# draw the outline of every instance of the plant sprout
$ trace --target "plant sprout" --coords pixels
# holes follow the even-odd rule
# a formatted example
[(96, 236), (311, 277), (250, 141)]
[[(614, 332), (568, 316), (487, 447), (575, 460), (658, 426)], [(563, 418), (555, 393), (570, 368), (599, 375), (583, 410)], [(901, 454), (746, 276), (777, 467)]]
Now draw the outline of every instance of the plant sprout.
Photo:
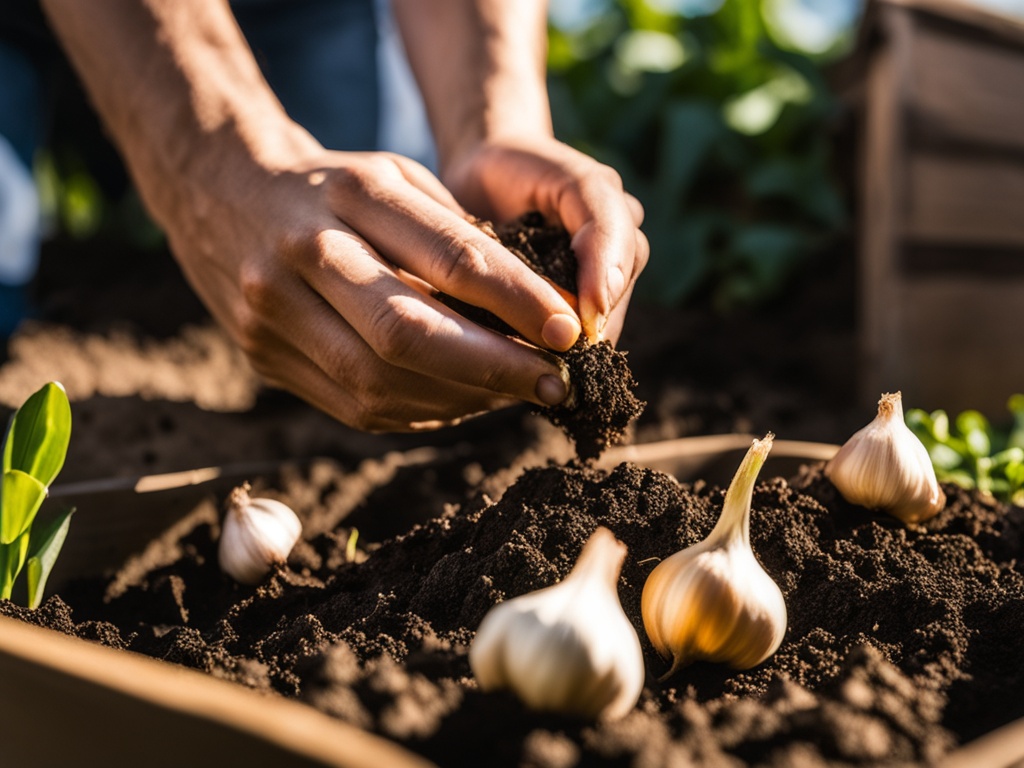
[(26, 568), (28, 606), (35, 609), (41, 602), (46, 582), (65, 539), (73, 509), (66, 509), (51, 520), (36, 522), (36, 516), (52, 482), (63, 466), (69, 442), (71, 427), (70, 405), (63, 385), (51, 381), (29, 397), (12, 417), (3, 444), (2, 484), (0, 488), (0, 598), (10, 600), (14, 584), (21, 571)]
[(1024, 506), (1024, 394), (1015, 394), (1008, 400), (1008, 408), (1013, 418), (1012, 423), (1003, 427), (994, 427), (983, 414), (975, 410), (967, 410), (960, 413), (951, 424), (946, 412), (940, 409), (929, 413), (920, 409), (909, 410), (906, 415), (907, 424), (926, 446), (940, 481), (951, 482), (968, 489), (974, 489), (1020, 506)]

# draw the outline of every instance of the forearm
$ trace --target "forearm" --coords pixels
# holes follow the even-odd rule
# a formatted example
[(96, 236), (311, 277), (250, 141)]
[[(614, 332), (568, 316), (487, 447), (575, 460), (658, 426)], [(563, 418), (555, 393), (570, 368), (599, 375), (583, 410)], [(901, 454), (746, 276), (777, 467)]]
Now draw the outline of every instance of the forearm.
[(545, 77), (547, 39), (546, 34), (547, 2), (540, 0), (393, 0), (394, 11), (413, 69), (421, 89), (438, 146), (442, 171), (456, 162), (462, 154), (484, 140), (543, 135), (550, 136), (552, 132)]
[(198, 0), (43, 0), (44, 9), (114, 140), (119, 147), (151, 211), (162, 223), (200, 185), (208, 183), (212, 174), (227, 172), (222, 164), (235, 148), (252, 156), (270, 155), (283, 143), (297, 140), (280, 106), (264, 80), (225, 2)]

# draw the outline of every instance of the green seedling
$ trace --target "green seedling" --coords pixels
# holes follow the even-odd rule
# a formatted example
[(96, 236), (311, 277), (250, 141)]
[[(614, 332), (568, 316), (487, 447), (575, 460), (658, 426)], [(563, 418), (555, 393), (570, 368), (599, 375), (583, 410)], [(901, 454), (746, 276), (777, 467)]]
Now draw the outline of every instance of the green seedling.
[(909, 410), (906, 415), (906, 423), (927, 448), (939, 480), (954, 483), (968, 489), (974, 489), (1020, 506), (1024, 506), (1024, 394), (1015, 394), (1008, 400), (1008, 408), (1012, 415), (1012, 421), (1008, 426), (998, 427), (992, 425), (984, 415), (974, 409), (961, 412), (952, 423), (944, 410), (937, 410), (930, 413), (920, 409)]
[(26, 570), (28, 606), (35, 609), (41, 602), (46, 582), (66, 537), (73, 509), (64, 510), (51, 520), (37, 521), (37, 514), (52, 482), (64, 464), (71, 431), (70, 405), (63, 385), (51, 381), (29, 397), (11, 418), (3, 444), (2, 482), (0, 486), (0, 599), (10, 599), (15, 582), (22, 570)]

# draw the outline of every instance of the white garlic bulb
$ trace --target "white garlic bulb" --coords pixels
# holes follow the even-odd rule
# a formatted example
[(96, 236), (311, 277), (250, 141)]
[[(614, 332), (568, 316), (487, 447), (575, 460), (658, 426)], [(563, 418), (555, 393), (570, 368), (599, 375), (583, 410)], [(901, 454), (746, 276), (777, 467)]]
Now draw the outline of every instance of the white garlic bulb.
[(755, 440), (742, 461), (727, 491), (722, 512), (716, 526), (705, 540), (664, 559), (649, 575), (642, 592), (641, 609), (645, 629), (656, 650), (674, 663), (662, 679), (669, 677), (685, 665), (697, 660), (725, 662), (740, 670), (757, 665), (774, 653), (782, 641), (787, 625), (787, 611), (781, 590), (759, 564), (751, 548), (749, 537), (750, 508), (755, 481), (772, 445), (773, 436), (770, 432), (763, 440)]
[(825, 474), (848, 502), (870, 509), (884, 510), (906, 523), (918, 523), (933, 517), (945, 506), (946, 498), (939, 484), (927, 449), (904, 422), (901, 392), (882, 394), (875, 419), (851, 437), (825, 467)]
[(301, 534), (301, 523), (292, 509), (280, 501), (264, 498), (250, 498), (247, 484), (233, 490), (228, 501), (228, 508), (222, 528), (218, 551), (219, 564), (223, 571), (240, 583), (251, 585), (256, 584), (268, 574), (275, 564), (284, 563)]
[(485, 616), (472, 643), (469, 656), (470, 665), (482, 690), (511, 689), (529, 708), (606, 719), (622, 718), (635, 706), (643, 687), (645, 672), (639, 638), (623, 612), (617, 593), (617, 581), (627, 549), (608, 529), (600, 527), (588, 540), (570, 574), (561, 583), (497, 604)]

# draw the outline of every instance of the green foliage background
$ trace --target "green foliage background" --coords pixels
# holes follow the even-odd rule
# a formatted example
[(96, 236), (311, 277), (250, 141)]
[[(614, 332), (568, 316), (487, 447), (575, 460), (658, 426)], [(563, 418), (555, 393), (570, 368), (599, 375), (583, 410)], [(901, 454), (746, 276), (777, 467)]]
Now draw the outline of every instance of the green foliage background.
[(822, 75), (821, 66), (841, 54), (848, 38), (817, 57), (787, 49), (767, 21), (766, 0), (727, 0), (713, 14), (692, 18), (664, 11), (647, 0), (608, 0), (589, 22), (571, 30), (550, 26), (549, 83), (558, 137), (614, 166), (646, 208), (645, 231), (651, 242), (652, 258), (637, 287), (638, 297), (659, 303), (676, 305), (706, 294), (721, 311), (760, 302), (782, 292), (793, 273), (813, 255), (821, 255), (847, 225), (848, 210), (832, 169), (831, 125), (838, 106)]
[[(557, 136), (619, 170), (629, 190), (643, 202), (653, 256), (636, 289), (639, 299), (674, 306), (707, 296), (721, 312), (783, 294), (795, 270), (812, 257), (823, 257), (848, 224), (847, 206), (833, 172), (832, 126), (839, 110), (820, 68), (843, 53), (850, 39), (841, 39), (827, 52), (813, 56), (791, 49), (770, 22), (770, 4), (809, 0), (726, 0), (711, 14), (687, 17), (664, 8), (702, 5), (699, 0), (581, 0), (594, 10), (585, 23), (570, 29), (549, 25), (549, 85)], [(41, 157), (36, 169), (44, 205), (54, 229), (75, 239), (105, 237), (146, 249), (163, 247), (163, 239), (132, 191), (110, 193), (124, 186), (123, 179), (101, 184), (85, 157), (116, 158), (108, 147), (91, 146), (59, 147)], [(76, 141), (83, 143), (81, 121), (75, 121)], [(861, 0), (826, 0), (856, 5)], [(91, 144), (101, 143), (98, 129)], [(580, 0), (550, 0), (555, 4)]]

